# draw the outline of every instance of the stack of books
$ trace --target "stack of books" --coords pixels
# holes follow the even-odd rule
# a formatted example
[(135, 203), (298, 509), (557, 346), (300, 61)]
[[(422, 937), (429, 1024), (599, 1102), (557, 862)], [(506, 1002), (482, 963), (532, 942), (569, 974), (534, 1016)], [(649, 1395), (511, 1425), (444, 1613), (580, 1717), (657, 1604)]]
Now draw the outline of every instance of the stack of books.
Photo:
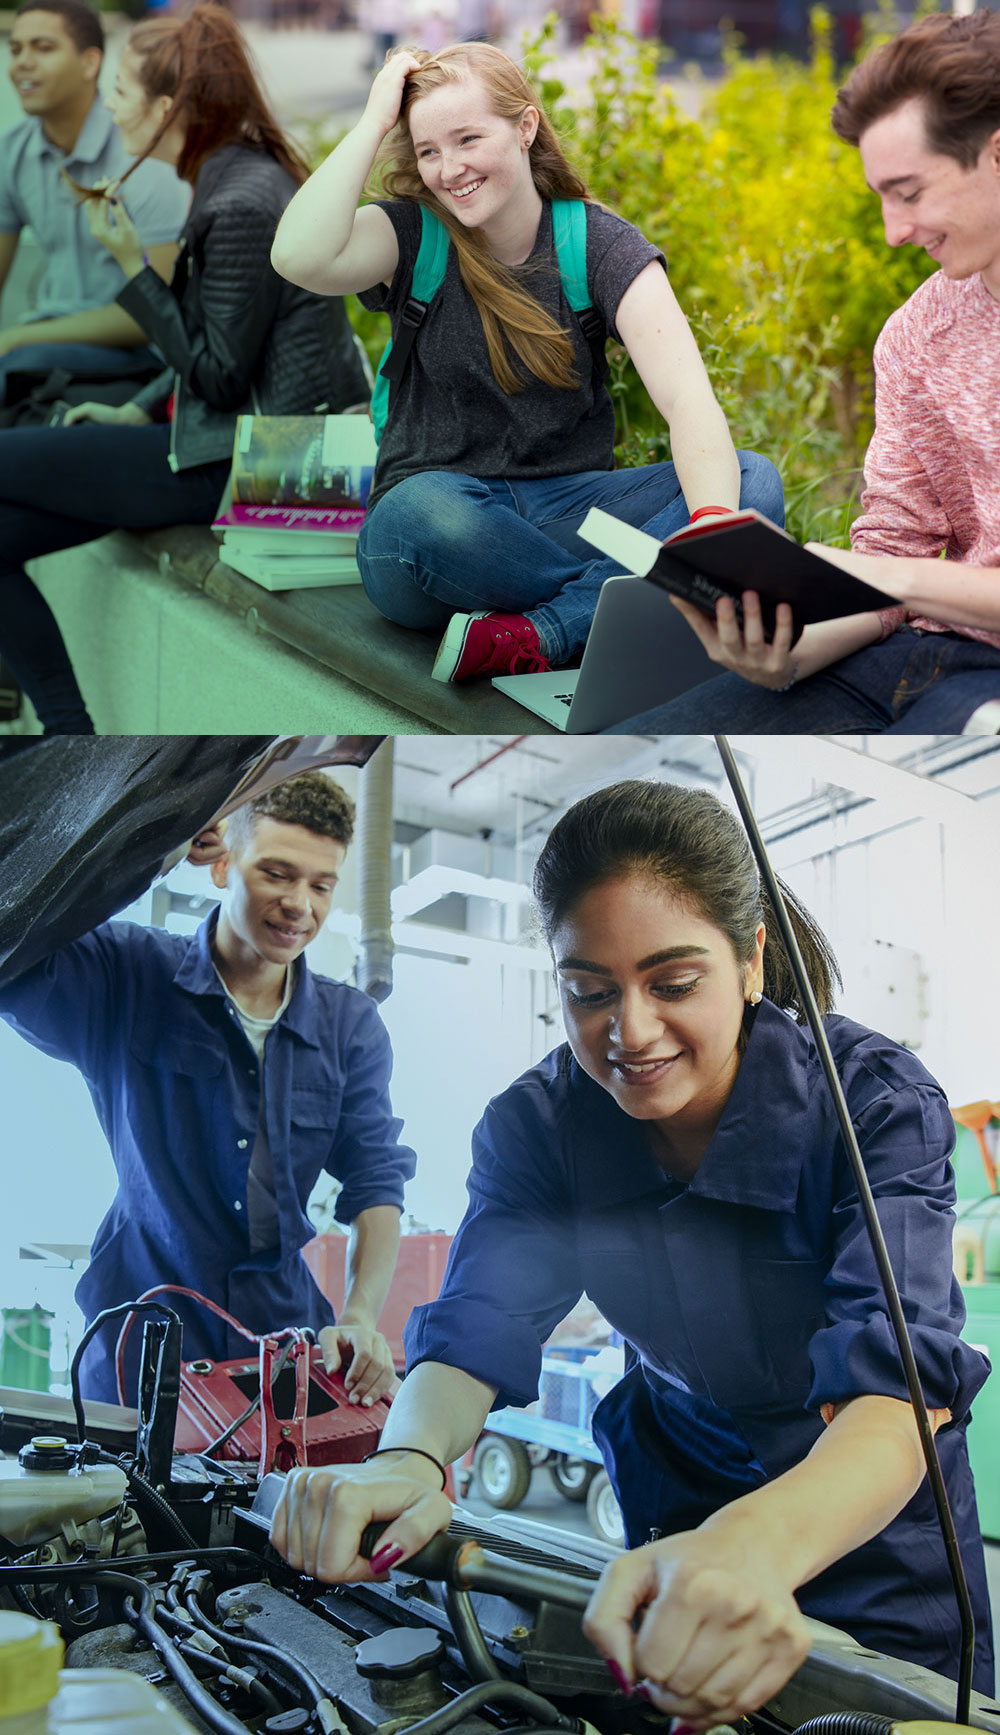
[(376, 456), (375, 433), (367, 417), (360, 415), (298, 417), (240, 416), (237, 426), (230, 484), (213, 526), (220, 541), (220, 559), (241, 574), (270, 591), (360, 583), (355, 549), (370, 491)]

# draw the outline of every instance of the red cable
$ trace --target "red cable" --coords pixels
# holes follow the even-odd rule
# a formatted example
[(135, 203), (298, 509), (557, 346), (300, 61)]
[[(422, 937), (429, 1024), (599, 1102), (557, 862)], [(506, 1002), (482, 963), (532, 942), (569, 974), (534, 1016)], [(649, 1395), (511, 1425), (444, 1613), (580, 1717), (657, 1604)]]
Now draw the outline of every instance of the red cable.
[[(225, 1321), (235, 1330), (249, 1341), (259, 1345), (264, 1335), (280, 1339), (290, 1334), (300, 1335), (300, 1327), (290, 1327), (264, 1334), (254, 1333), (211, 1299), (190, 1288), (174, 1284), (162, 1284), (149, 1289), (137, 1298), (137, 1304), (146, 1302), (165, 1293), (179, 1294), (199, 1302)], [(136, 1315), (133, 1310), (125, 1318), (116, 1344), (115, 1361), (116, 1383), (119, 1403), (124, 1405), (126, 1401), (124, 1386), (124, 1357), (126, 1342)]]

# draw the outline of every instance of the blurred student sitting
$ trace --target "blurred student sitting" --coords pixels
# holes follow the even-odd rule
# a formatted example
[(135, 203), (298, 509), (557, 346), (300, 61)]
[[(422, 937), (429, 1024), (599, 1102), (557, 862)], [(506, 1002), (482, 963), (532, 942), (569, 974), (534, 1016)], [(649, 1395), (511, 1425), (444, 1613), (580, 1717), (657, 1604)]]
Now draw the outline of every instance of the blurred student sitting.
[[(26, 116), (0, 137), (0, 291), (9, 276), (24, 228), (30, 227), (44, 256), (44, 272), (27, 315), (0, 330), (0, 406), (4, 403), (8, 373), (64, 369), (90, 377), (149, 378), (163, 363), (149, 346), (144, 328), (114, 300), (126, 279), (117, 261), (92, 233), (85, 212), (65, 177), (91, 182), (120, 179), (133, 161), (114, 121), (98, 97), (97, 85), (104, 53), (104, 29), (98, 13), (83, 0), (29, 0), (15, 13), (10, 36), (10, 77)], [(147, 161), (130, 177), (125, 206), (144, 239), (153, 269), (169, 280), (191, 191), (166, 162)]]
[(90, 541), (114, 526), (136, 529), (182, 523), (211, 523), (229, 473), (237, 417), (241, 412), (287, 415), (340, 411), (368, 399), (366, 367), (340, 298), (316, 296), (284, 282), (270, 266), (270, 248), (281, 212), (309, 171), (295, 146), (285, 138), (264, 99), (240, 31), (223, 7), (205, 0), (184, 17), (154, 19), (136, 26), (123, 55), (110, 106), (127, 147), (141, 160), (155, 154), (195, 188), (173, 281), (169, 287), (144, 260), (144, 241), (114, 188), (89, 201), (90, 223), (127, 278), (117, 302), (142, 325), (168, 362), (166, 370), (119, 409), (91, 402), (69, 411), (63, 426), (0, 431), (0, 648), (48, 733), (94, 732), (54, 615), (22, 567), (32, 557)]

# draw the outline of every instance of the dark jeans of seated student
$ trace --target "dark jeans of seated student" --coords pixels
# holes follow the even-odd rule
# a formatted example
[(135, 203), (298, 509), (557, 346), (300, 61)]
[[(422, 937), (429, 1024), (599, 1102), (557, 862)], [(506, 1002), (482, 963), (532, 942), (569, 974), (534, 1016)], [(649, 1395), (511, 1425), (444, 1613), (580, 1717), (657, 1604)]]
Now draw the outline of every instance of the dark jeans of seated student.
[(607, 733), (633, 734), (724, 732), (745, 733), (960, 733), (975, 710), (989, 700), (1000, 699), (1000, 650), (955, 633), (941, 634), (901, 627), (882, 643), (865, 648), (779, 694), (726, 672), (670, 702), (612, 727)]
[(168, 468), (169, 428), (165, 425), (111, 427), (85, 423), (68, 427), (0, 430), (0, 649), (34, 705), (46, 734), (93, 733), (93, 729), (53, 612), (23, 568), (28, 559), (91, 541), (116, 527), (143, 529), (182, 523), (211, 523), (229, 472), (226, 460), (175, 474)]
[(81, 343), (60, 344), (38, 342), (16, 348), (0, 358), (0, 407), (5, 403), (7, 375), (23, 372), (46, 373), (59, 368), (88, 379), (126, 379), (146, 377), (163, 365), (158, 353), (149, 345), (121, 348)]
[[(662, 540), (688, 521), (688, 512), (672, 462), (652, 466), (527, 480), (484, 479), (435, 470), (407, 478), (383, 496), (365, 518), (358, 543), (358, 561), (367, 595), (386, 617), (408, 627), (442, 630), (454, 612), (498, 610), (528, 616), (547, 656), (558, 667), (582, 652), (604, 579), (624, 571), (620, 563), (601, 556), (575, 533), (590, 507), (597, 506)], [(778, 472), (768, 460), (752, 452), (740, 452), (741, 507), (753, 507), (780, 526), (784, 523), (783, 489)]]

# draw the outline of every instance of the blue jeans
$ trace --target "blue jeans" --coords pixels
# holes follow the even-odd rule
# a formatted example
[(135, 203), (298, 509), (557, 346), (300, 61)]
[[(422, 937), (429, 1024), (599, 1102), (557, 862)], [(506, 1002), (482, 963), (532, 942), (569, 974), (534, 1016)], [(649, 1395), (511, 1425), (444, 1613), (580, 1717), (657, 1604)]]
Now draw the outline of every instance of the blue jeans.
[[(619, 563), (599, 555), (575, 533), (588, 509), (597, 506), (662, 540), (687, 522), (688, 512), (672, 462), (644, 467), (526, 480), (484, 479), (443, 471), (422, 472), (395, 485), (366, 515), (359, 538), (358, 561), (366, 593), (383, 615), (399, 624), (420, 629), (443, 629), (453, 612), (497, 610), (526, 616), (535, 627), (545, 655), (558, 667), (582, 652), (604, 580), (622, 570)], [(753, 507), (779, 525), (784, 523), (783, 489), (778, 472), (768, 460), (752, 452), (740, 452), (741, 506)]]
[(957, 633), (938, 634), (902, 626), (881, 644), (869, 646), (808, 678), (785, 693), (776, 693), (729, 672), (710, 680), (674, 700), (605, 731), (619, 734), (708, 733), (960, 733), (975, 710), (989, 699), (1000, 699), (1000, 651)]
[(65, 427), (0, 430), (0, 647), (22, 689), (29, 695), (46, 733), (92, 733), (92, 727), (57, 622), (45, 599), (22, 568), (28, 559), (92, 541), (114, 528), (143, 529), (175, 524), (212, 522), (231, 465), (225, 460), (172, 474), (167, 464), (170, 426), (106, 426), (84, 423)]
[(47, 372), (60, 368), (88, 377), (114, 379), (126, 379), (137, 377), (137, 391), (139, 379), (163, 368), (163, 363), (157, 352), (148, 345), (128, 348), (120, 348), (82, 343), (47, 343), (35, 342), (15, 349), (0, 358), (0, 407), (5, 403), (7, 375), (18, 372)]

